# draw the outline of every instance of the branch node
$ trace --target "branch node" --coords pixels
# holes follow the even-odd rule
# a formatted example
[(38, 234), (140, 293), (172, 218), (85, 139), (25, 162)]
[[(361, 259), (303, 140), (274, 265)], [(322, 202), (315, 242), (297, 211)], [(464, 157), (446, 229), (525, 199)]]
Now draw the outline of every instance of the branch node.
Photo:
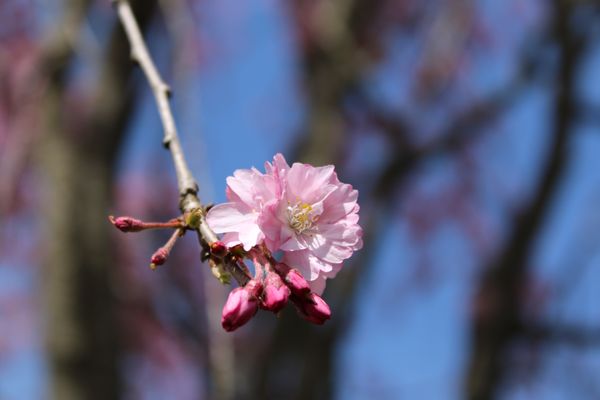
[(167, 98), (171, 99), (173, 94), (171, 88), (168, 84), (164, 84), (163, 89)]
[[(139, 60), (139, 58), (135, 52), (135, 51), (132, 50), (130, 53), (130, 60), (136, 64), (134, 65), (141, 66), (141, 64)], [(119, 0), (118, 0), (116, 1), (121, 1)]]

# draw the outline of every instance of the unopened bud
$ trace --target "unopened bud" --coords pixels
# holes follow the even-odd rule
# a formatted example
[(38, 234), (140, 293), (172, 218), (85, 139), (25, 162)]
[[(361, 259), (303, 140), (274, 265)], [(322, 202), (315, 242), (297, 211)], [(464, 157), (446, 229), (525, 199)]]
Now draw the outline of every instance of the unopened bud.
[(276, 266), (277, 271), (283, 279), (285, 283), (290, 289), (293, 293), (299, 296), (302, 296), (310, 293), (310, 287), (307, 281), (297, 269), (291, 268), (285, 264), (279, 262)]
[(293, 299), (299, 313), (304, 319), (314, 324), (321, 325), (331, 317), (331, 311), (329, 306), (321, 297), (314, 293), (310, 293), (308, 296), (300, 297), (296, 297)]
[(245, 284), (244, 289), (246, 290), (253, 296), (258, 298), (261, 294), (263, 290), (263, 286), (261, 282), (255, 279), (251, 279)]
[(165, 245), (160, 248), (152, 255), (151, 259), (151, 263), (150, 265), (151, 269), (155, 269), (159, 265), (164, 264), (167, 259), (177, 240), (184, 232), (183, 228), (178, 228), (180, 229), (175, 230)]
[(145, 225), (143, 221), (126, 216), (118, 217), (109, 216), (110, 222), (117, 228), (123, 232), (137, 232), (146, 229)]
[(212, 254), (218, 257), (222, 257), (226, 255), (228, 250), (226, 245), (223, 242), (219, 241), (215, 241), (217, 242), (213, 242), (210, 246), (210, 250)]
[(279, 275), (273, 272), (268, 272), (265, 282), (265, 286), (263, 294), (263, 300), (261, 304), (264, 309), (277, 313), (284, 308), (287, 303), (290, 294), (290, 290), (284, 283), (279, 276)]
[(259, 304), (257, 296), (262, 288), (261, 283), (254, 280), (250, 280), (245, 287), (239, 287), (231, 291), (223, 308), (221, 323), (225, 331), (229, 332), (233, 331), (247, 323), (257, 312)]
[(161, 247), (152, 255), (151, 259), (151, 263), (150, 265), (151, 269), (155, 269), (158, 265), (160, 265), (164, 264), (167, 259), (169, 254), (168, 250), (163, 247)]

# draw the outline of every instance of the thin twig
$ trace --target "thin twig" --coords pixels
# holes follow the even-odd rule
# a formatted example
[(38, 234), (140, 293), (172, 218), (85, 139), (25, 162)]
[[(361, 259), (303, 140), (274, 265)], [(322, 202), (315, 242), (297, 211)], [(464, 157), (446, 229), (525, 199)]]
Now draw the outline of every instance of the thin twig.
[(128, 1), (124, 0), (113, 0), (114, 3), (131, 45), (131, 58), (138, 63), (147, 77), (157, 103), (158, 110), (164, 129), (164, 134), (163, 143), (170, 151), (174, 162), (180, 194), (184, 196), (189, 193), (197, 194), (198, 190), (198, 186), (188, 166), (180, 143), (169, 100), (170, 94), (170, 88), (161, 77), (151, 58)]
[[(197, 209), (202, 210), (201, 220), (198, 230), (198, 234), (201, 246), (205, 243), (210, 244), (218, 240), (217, 236), (204, 221), (204, 209), (198, 197), (198, 186), (186, 161), (177, 130), (169, 100), (171, 93), (170, 87), (164, 81), (158, 71), (150, 55), (128, 0), (112, 0), (131, 46), (131, 58), (140, 65), (149, 83), (155, 98), (164, 130), (163, 144), (171, 153), (175, 169), (180, 197), (180, 207), (182, 214)], [(226, 263), (227, 268), (240, 285), (245, 284), (248, 279), (243, 272), (232, 263)]]

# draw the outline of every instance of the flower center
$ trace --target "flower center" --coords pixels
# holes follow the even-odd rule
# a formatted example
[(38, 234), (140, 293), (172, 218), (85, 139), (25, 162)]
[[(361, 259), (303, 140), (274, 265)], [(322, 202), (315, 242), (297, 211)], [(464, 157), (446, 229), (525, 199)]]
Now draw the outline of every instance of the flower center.
[(311, 217), (312, 208), (310, 204), (304, 203), (298, 203), (294, 205), (288, 205), (287, 210), (288, 221), (289, 225), (296, 233), (300, 234), (312, 227), (313, 223), (316, 221), (316, 217)]

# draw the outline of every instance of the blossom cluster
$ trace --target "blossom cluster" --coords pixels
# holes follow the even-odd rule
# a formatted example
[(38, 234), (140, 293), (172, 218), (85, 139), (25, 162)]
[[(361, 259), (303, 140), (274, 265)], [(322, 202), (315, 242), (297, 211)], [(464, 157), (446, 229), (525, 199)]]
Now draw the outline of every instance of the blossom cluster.
[[(217, 233), (224, 234), (222, 240), (228, 249), (239, 248), (253, 261), (256, 277), (245, 286), (232, 291), (223, 311), (223, 327), (227, 330), (232, 330), (242, 325), (253, 316), (259, 306), (277, 312), (285, 305), (289, 296), (302, 317), (319, 325), (329, 318), (329, 308), (320, 296), (325, 288), (326, 280), (335, 276), (342, 267), (344, 261), (362, 246), (362, 230), (358, 223), (359, 218), (358, 191), (353, 189), (351, 185), (340, 182), (332, 166), (317, 167), (296, 162), (290, 167), (281, 154), (276, 154), (272, 163), (266, 162), (264, 174), (255, 168), (238, 170), (228, 179), (226, 193), (229, 202), (212, 207), (206, 218), (208, 225)], [(282, 253), (281, 261), (276, 261), (272, 255)], [(299, 282), (308, 284), (300, 290), (295, 284)]]
[[(202, 231), (205, 222), (213, 232), (202, 236), (203, 259), (207, 260), (213, 275), (223, 283), (229, 283), (232, 273), (241, 285), (230, 293), (222, 312), (222, 326), (227, 331), (233, 331), (248, 322), (260, 308), (277, 313), (290, 302), (295, 306), (300, 316), (312, 323), (322, 324), (331, 317), (330, 308), (321, 297), (327, 279), (333, 278), (341, 269), (344, 261), (362, 246), (362, 230), (358, 223), (358, 192), (349, 185), (340, 182), (332, 166), (316, 167), (298, 162), (290, 166), (281, 154), (277, 154), (271, 162), (265, 163), (265, 173), (254, 168), (237, 170), (227, 180), (227, 203), (214, 206), (208, 211), (196, 207), (177, 218), (164, 222), (146, 222), (130, 217), (108, 217), (112, 224), (122, 232), (137, 232), (148, 229), (173, 229), (170, 239), (152, 255), (150, 265), (152, 269), (165, 263), (178, 238), (188, 231)], [(251, 259), (254, 269), (253, 277), (243, 259)], [(214, 233), (223, 234), (221, 241), (216, 238)]]

